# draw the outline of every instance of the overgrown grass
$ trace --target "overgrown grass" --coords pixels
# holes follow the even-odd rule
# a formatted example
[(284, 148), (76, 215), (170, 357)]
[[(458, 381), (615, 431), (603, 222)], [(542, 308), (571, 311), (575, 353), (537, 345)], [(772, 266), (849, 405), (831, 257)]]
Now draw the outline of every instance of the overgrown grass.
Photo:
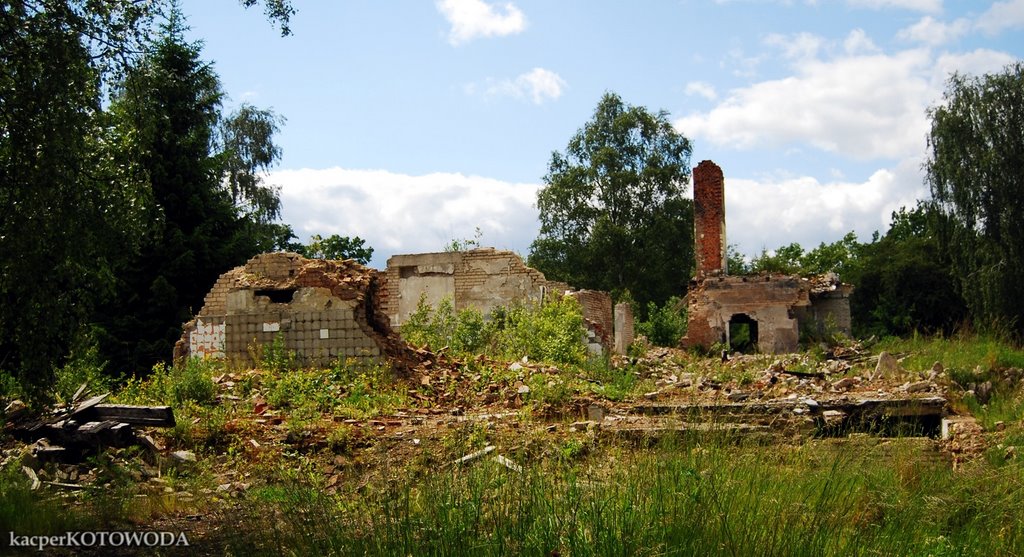
[(985, 380), (990, 372), (1011, 368), (1024, 368), (1024, 350), (1007, 341), (995, 337), (968, 335), (957, 335), (947, 338), (935, 336), (924, 336), (916, 334), (905, 339), (889, 337), (879, 342), (876, 350), (907, 355), (902, 362), (903, 367), (910, 371), (921, 371), (930, 369), (935, 362), (940, 362), (952, 379), (963, 384), (979, 380)]
[(850, 451), (849, 447), (827, 443), (780, 447), (745, 446), (709, 438), (645, 450), (605, 448), (577, 461), (585, 451), (565, 449), (566, 458), (535, 462), (521, 476), (486, 458), (465, 468), (453, 468), (425, 477), (403, 477), (400, 472), (374, 489), (334, 497), (308, 485), (275, 486), (272, 497), (254, 497), (244, 531), (263, 534), (234, 540), (237, 554), (332, 555), (696, 555), (984, 555), (1019, 554), (1024, 547), (1022, 467), (1015, 461), (996, 467), (979, 464), (957, 473), (912, 441)]
[(223, 372), (223, 362), (213, 359), (191, 358), (170, 367), (162, 363), (156, 365), (149, 376), (142, 378), (136, 377), (129, 379), (115, 397), (117, 401), (132, 404), (160, 404), (178, 406), (187, 401), (202, 405), (210, 403), (216, 394), (216, 386), (212, 379), (213, 375)]

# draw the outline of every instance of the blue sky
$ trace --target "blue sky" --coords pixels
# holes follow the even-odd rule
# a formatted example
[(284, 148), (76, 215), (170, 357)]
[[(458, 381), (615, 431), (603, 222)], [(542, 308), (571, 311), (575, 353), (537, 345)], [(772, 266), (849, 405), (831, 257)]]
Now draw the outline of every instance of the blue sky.
[(305, 242), (311, 234), (361, 236), (376, 250), (373, 265), (382, 268), (391, 254), (438, 251), (453, 238), (471, 238), (479, 226), (484, 244), (526, 253), (539, 228), (534, 201), (552, 151), (561, 149), (590, 117), (604, 91), (616, 92), (628, 103), (666, 111), (678, 130), (693, 141), (692, 165), (709, 158), (723, 167), (726, 178), (728, 242), (750, 255), (796, 241), (807, 247), (837, 240), (852, 229), (865, 241), (874, 230), (885, 231), (891, 211), (926, 194), (920, 167), (926, 154), (927, 108), (939, 103), (948, 73), (991, 73), (1024, 56), (1024, 0), (635, 0), (438, 0), (350, 1), (294, 0), (293, 36), (282, 38), (257, 9), (245, 11), (232, 1), (185, 0), (182, 5), (196, 40), (201, 38), (230, 98), (228, 107), (244, 102), (272, 109), (287, 119), (278, 139), (285, 155), (268, 180), (281, 187), (283, 218)]

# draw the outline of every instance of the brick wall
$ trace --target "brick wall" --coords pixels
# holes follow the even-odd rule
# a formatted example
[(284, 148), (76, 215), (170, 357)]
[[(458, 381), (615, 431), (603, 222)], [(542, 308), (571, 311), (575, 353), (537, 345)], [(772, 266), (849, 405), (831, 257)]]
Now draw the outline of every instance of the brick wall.
[(706, 276), (725, 273), (726, 255), (724, 179), (721, 168), (711, 161), (703, 161), (693, 170), (694, 190), (696, 273), (697, 278)]
[(570, 295), (580, 303), (583, 315), (588, 324), (598, 335), (603, 346), (610, 349), (613, 345), (613, 330), (614, 326), (611, 295), (607, 292), (590, 290), (573, 291)]
[[(175, 356), (206, 356), (225, 357), (242, 364), (253, 364), (252, 356), (280, 336), (285, 346), (307, 364), (328, 365), (339, 358), (355, 358), (366, 362), (377, 361), (383, 352), (400, 353), (405, 345), (391, 337), (391, 331), (368, 318), (366, 300), (370, 297), (371, 309), (381, 305), (372, 287), (377, 272), (350, 261), (307, 260), (295, 253), (271, 253), (257, 256), (241, 266), (221, 275), (210, 290), (196, 319), (187, 324)], [(263, 290), (288, 291), (291, 301), (275, 301), (255, 294)]]

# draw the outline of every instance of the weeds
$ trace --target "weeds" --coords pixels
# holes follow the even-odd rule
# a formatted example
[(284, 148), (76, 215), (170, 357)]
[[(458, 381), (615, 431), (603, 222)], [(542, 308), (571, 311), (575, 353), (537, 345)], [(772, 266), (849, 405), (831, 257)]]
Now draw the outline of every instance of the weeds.
[[(297, 484), (279, 489), (272, 506), (280, 511), (272, 520), (259, 502), (249, 515), (255, 523), (245, 530), (265, 534), (236, 542), (241, 553), (280, 552), (291, 554), (473, 555), (563, 554), (570, 555), (847, 555), (868, 554), (929, 555), (952, 554), (964, 555), (1015, 554), (1024, 546), (1024, 527), (1016, 517), (1024, 510), (1024, 497), (1016, 477), (1021, 465), (972, 469), (958, 475), (920, 452), (878, 450), (866, 446), (859, 456), (841, 446), (826, 443), (796, 447), (748, 447), (726, 438), (711, 436), (641, 451), (594, 448), (578, 439), (565, 441), (556, 460), (535, 463), (520, 476), (489, 460), (414, 481), (394, 481), (357, 495), (334, 498)], [(284, 521), (281, 528), (271, 529), (267, 520)]]
[(401, 328), (402, 337), (414, 345), (425, 345), (434, 350), (446, 349), (456, 354), (465, 355), (486, 354), (493, 357), (514, 360), (526, 356), (531, 360), (568, 364), (582, 364), (586, 359), (586, 348), (584, 344), (584, 323), (579, 303), (570, 297), (552, 300), (541, 305), (519, 304), (497, 308), (485, 319), (477, 310), (469, 309), (454, 312), (450, 298), (443, 298), (435, 309), (427, 303), (425, 297), (421, 297), (418, 306)]

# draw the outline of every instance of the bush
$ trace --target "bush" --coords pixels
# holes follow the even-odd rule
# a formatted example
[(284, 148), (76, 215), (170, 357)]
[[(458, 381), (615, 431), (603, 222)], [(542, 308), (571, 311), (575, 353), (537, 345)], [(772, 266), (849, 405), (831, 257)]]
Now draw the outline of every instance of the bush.
[(100, 394), (110, 391), (114, 381), (110, 376), (105, 374), (104, 370), (106, 363), (100, 359), (98, 347), (95, 343), (89, 343), (82, 346), (77, 347), (71, 352), (68, 362), (55, 372), (55, 382), (52, 393), (58, 402), (68, 403), (82, 384), (86, 384), (89, 393)]
[(647, 320), (639, 322), (636, 326), (637, 333), (644, 336), (653, 344), (659, 346), (673, 347), (678, 346), (680, 340), (686, 332), (687, 318), (685, 306), (680, 298), (673, 296), (660, 307), (653, 302), (648, 302), (647, 315)]
[(586, 358), (586, 348), (584, 344), (584, 322), (578, 302), (572, 298), (557, 299), (538, 305), (516, 303), (508, 307), (498, 307), (485, 319), (478, 310), (470, 308), (455, 312), (450, 298), (443, 298), (436, 308), (432, 308), (422, 296), (415, 311), (401, 327), (401, 335), (411, 344), (428, 346), (431, 350), (449, 349), (452, 353), (468, 355), (482, 354), (509, 359), (517, 359), (523, 356), (536, 360), (544, 360), (561, 363), (582, 364)]
[(163, 404), (176, 406), (185, 401), (192, 401), (198, 404), (210, 403), (216, 395), (216, 386), (211, 378), (215, 371), (219, 370), (220, 362), (212, 359), (191, 358), (169, 368), (163, 363), (156, 364), (149, 376), (143, 379), (136, 377), (128, 381), (116, 398), (121, 402), (140, 404)]

